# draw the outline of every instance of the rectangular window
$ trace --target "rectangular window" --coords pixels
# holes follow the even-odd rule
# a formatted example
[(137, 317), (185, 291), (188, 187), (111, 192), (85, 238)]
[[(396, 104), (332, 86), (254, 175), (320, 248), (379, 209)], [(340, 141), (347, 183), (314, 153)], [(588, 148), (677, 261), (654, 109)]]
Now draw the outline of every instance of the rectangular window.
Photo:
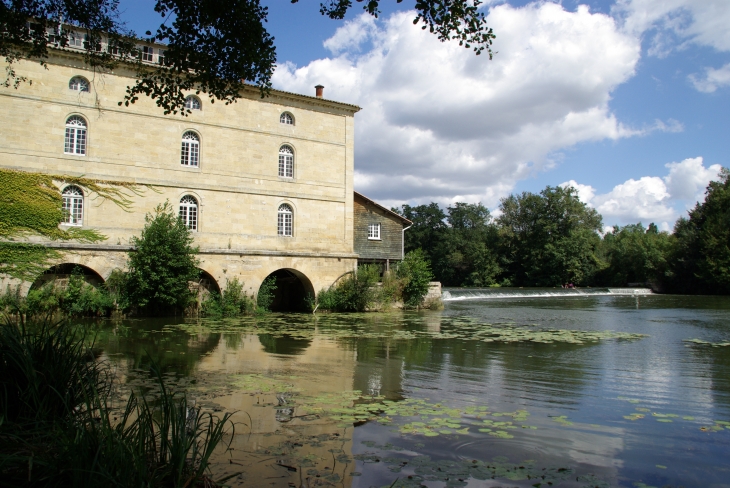
[(68, 35), (68, 44), (66, 44), (70, 47), (76, 47), (80, 48), (83, 47), (84, 39), (80, 34), (74, 32), (70, 32)]
[(368, 239), (371, 240), (379, 240), (381, 239), (380, 234), (380, 223), (375, 223), (377, 224), (370, 223), (372, 224), (368, 224)]
[(142, 53), (142, 60), (145, 61), (152, 62), (154, 57), (154, 48), (147, 46), (143, 46)]
[(164, 65), (165, 61), (164, 55), (165, 57), (165, 51), (161, 50), (160, 50), (158, 54), (158, 62), (160, 65)]

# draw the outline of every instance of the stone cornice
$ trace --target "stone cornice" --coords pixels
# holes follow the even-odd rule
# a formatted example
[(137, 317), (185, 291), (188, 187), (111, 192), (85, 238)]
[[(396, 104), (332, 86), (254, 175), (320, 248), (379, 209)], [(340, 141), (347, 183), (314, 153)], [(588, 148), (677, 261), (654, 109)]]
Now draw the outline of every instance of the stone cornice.
[[(359, 256), (355, 253), (341, 253), (306, 251), (286, 251), (264, 250), (240, 249), (231, 249), (201, 248), (197, 254), (210, 255), (224, 255), (255, 256), (290, 257), (336, 258), (355, 259)], [(73, 242), (46, 242), (41, 245), (55, 249), (83, 251), (97, 251), (128, 252), (134, 250), (134, 246), (105, 244), (89, 244)]]

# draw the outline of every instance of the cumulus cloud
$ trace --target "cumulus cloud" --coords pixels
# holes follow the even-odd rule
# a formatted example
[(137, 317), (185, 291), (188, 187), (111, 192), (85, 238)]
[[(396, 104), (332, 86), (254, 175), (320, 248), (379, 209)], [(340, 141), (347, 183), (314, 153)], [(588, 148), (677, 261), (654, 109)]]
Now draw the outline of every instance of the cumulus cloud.
[(577, 189), (579, 198), (590, 206), (595, 208), (604, 218), (604, 223), (610, 225), (617, 224), (622, 225), (641, 222), (645, 225), (653, 222), (659, 225), (662, 230), (670, 230), (678, 217), (697, 202), (703, 199), (704, 190), (710, 181), (717, 180), (721, 165), (713, 165), (705, 168), (702, 156), (666, 164), (665, 167), (669, 170), (667, 176), (645, 176), (638, 179), (630, 179), (616, 186), (608, 193), (598, 195), (592, 186), (580, 184), (573, 180), (561, 184), (560, 186), (567, 187), (571, 186)]
[(443, 43), (412, 25), (413, 12), (400, 12), (377, 22), (365, 15), (347, 23), (325, 42), (333, 57), (316, 60), (301, 68), (288, 63), (278, 66), (273, 78), (274, 86), (289, 91), (308, 93), (313, 85), (324, 84), (325, 97), (358, 104), (364, 108), (356, 117), (356, 187), (361, 191), (388, 204), (435, 201), (443, 203), (479, 200), (492, 207), (513, 188), (515, 182), (554, 164), (550, 154), (580, 142), (621, 138), (653, 132), (682, 130), (678, 121), (659, 121), (643, 129), (626, 128), (609, 110), (610, 92), (633, 76), (640, 54), (640, 41), (618, 28), (613, 17), (592, 12), (584, 5), (572, 13), (553, 3), (535, 3), (518, 8), (503, 4), (491, 8), (487, 20), (499, 35), (495, 44), (496, 55), (493, 62), (451, 42)]
[(730, 22), (730, 2), (722, 0), (618, 0), (613, 9), (614, 15), (621, 19), (625, 32), (638, 36), (644, 36), (649, 42), (649, 55), (664, 56), (676, 49), (681, 49), (690, 43), (714, 48), (720, 51), (730, 51), (730, 31), (727, 27)]
[(710, 68), (706, 68), (704, 76), (690, 75), (689, 78), (697, 90), (706, 93), (712, 93), (721, 87), (730, 85), (730, 63), (729, 63), (718, 69)]

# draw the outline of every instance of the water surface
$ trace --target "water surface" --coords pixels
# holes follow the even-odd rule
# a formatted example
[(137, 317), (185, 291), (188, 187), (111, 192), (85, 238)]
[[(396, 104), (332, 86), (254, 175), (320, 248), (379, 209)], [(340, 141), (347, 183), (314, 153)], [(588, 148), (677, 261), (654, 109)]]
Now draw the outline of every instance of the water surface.
[(730, 348), (686, 342), (693, 338), (717, 344), (730, 341), (730, 298), (640, 295), (618, 291), (530, 290), (452, 290), (446, 290), (445, 310), (372, 314), (273, 314), (265, 317), (222, 320), (119, 321), (105, 324), (97, 340), (126, 388), (145, 388), (151, 358), (159, 363), (172, 385), (195, 399), (197, 406), (214, 412), (235, 411), (236, 431), (229, 450), (216, 456), (215, 475), (240, 473), (229, 482), (235, 486), (309, 487), (318, 486), (362, 487), (395, 486), (543, 487), (644, 486), (730, 487)]

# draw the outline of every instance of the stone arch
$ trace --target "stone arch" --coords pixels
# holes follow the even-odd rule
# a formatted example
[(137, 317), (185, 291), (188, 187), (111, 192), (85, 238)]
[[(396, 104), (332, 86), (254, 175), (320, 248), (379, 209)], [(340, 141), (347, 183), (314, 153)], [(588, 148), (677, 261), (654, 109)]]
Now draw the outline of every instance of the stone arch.
[(309, 278), (300, 271), (290, 268), (281, 268), (269, 274), (266, 278), (274, 277), (277, 288), (273, 291), (274, 297), (271, 307), (271, 311), (290, 312), (308, 311), (307, 308), (306, 297), (315, 297), (314, 288)]
[(200, 276), (197, 281), (193, 281), (189, 282), (189, 286), (192, 291), (197, 294), (197, 298), (198, 304), (202, 303), (208, 295), (213, 292), (220, 294), (221, 290), (219, 285), (213, 275), (202, 268), (198, 268), (200, 272)]
[(75, 271), (81, 274), (87, 283), (95, 287), (102, 285), (105, 281), (101, 274), (92, 268), (88, 266), (76, 263), (61, 263), (51, 267), (37, 277), (30, 287), (31, 290), (40, 288), (50, 282), (54, 282), (60, 286), (66, 286), (70, 277)]

